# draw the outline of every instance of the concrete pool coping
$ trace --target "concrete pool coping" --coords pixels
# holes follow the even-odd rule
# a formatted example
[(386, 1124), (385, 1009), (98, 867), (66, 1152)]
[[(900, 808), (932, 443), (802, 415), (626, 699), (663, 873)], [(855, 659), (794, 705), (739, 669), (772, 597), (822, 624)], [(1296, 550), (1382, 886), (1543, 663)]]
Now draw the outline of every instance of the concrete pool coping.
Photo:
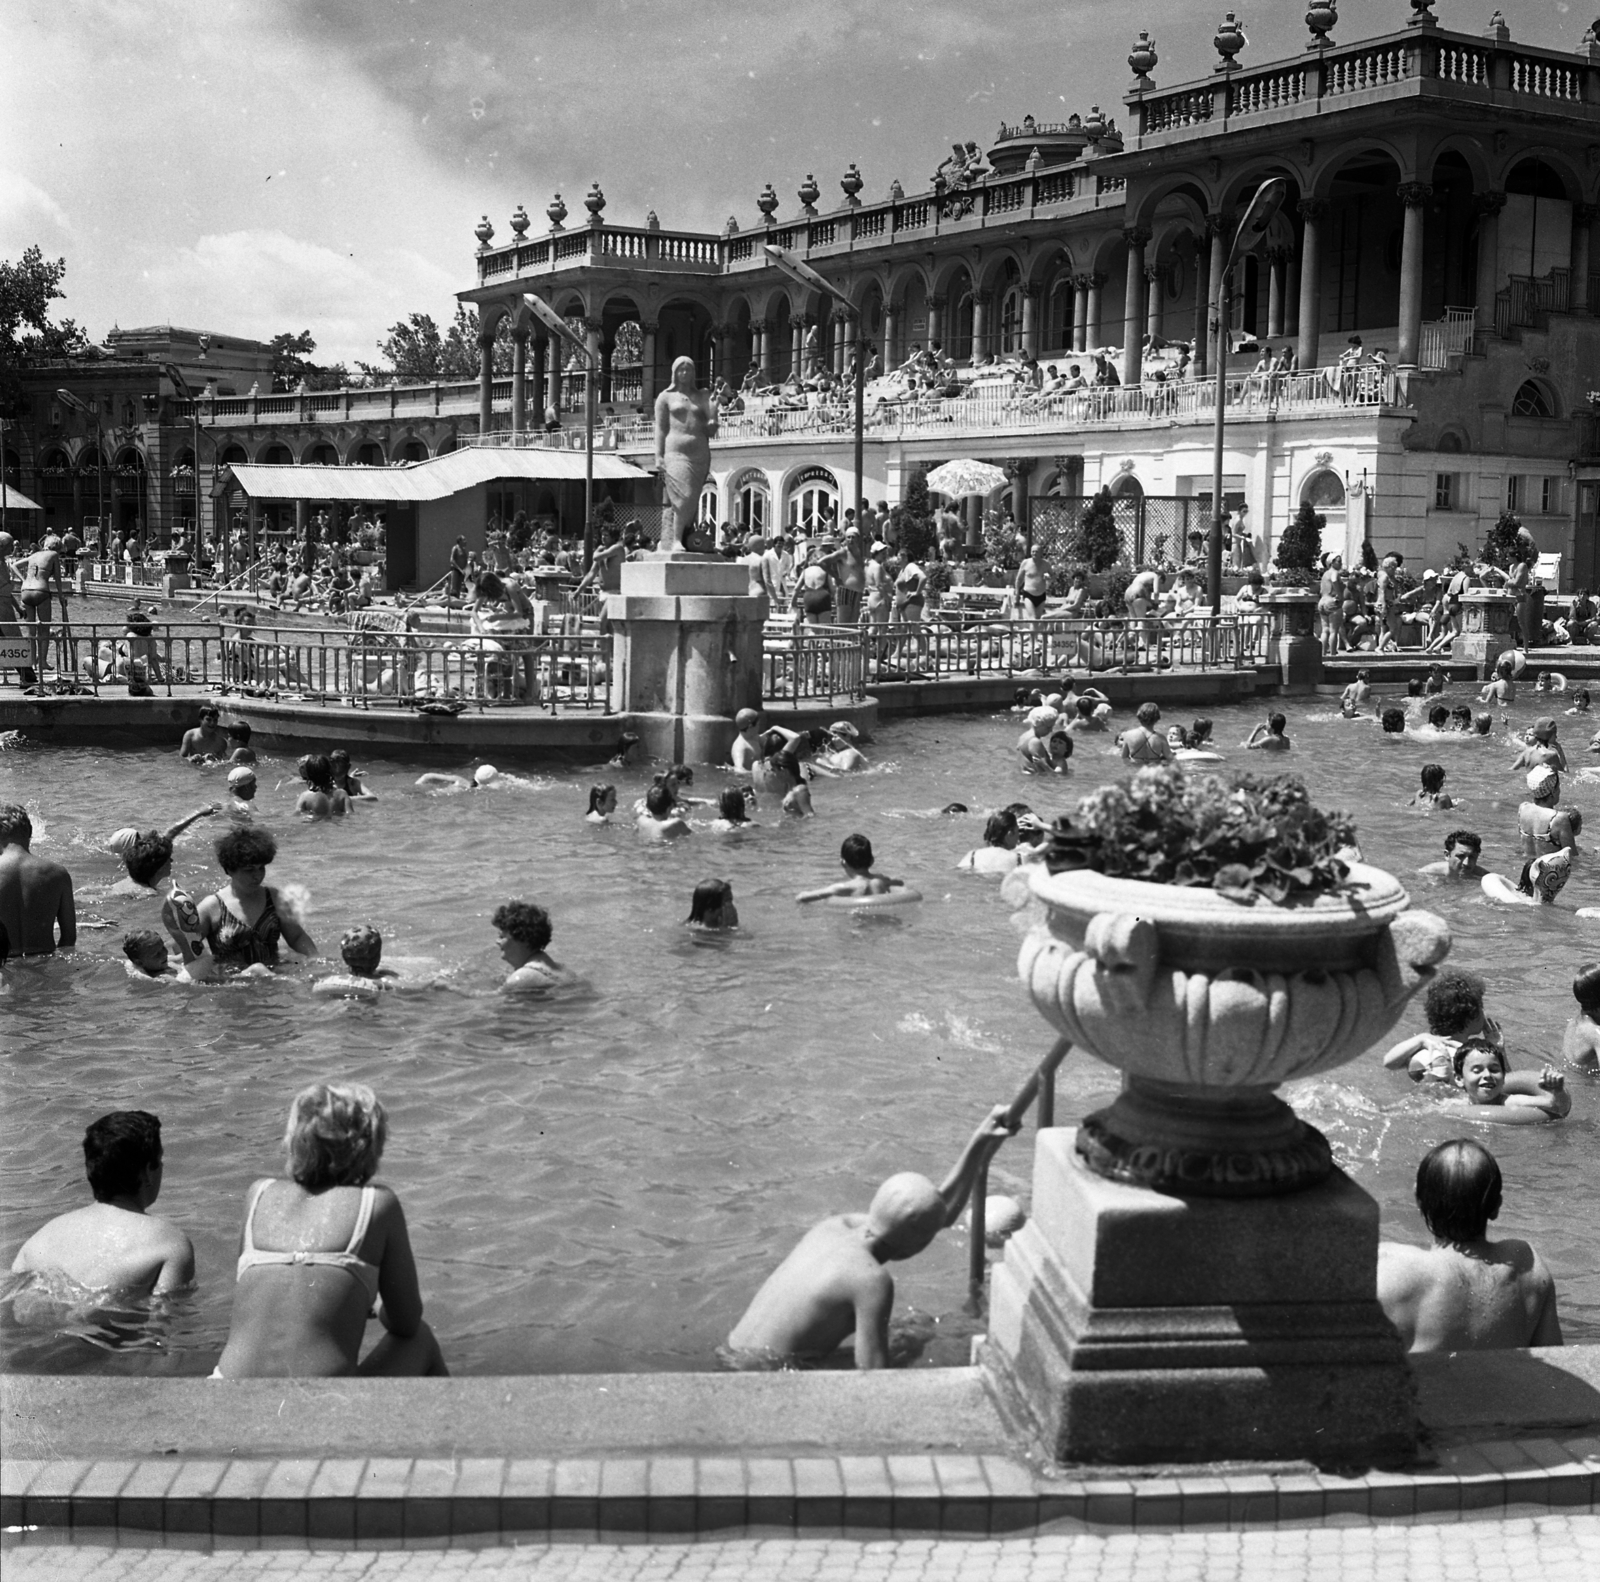
[(1594, 1510), (1600, 1490), (1600, 1346), (1414, 1358), (1426, 1449), (1407, 1470), (1320, 1469), (1308, 1463), (1111, 1468), (1042, 1468), (1002, 1420), (981, 1367), (882, 1373), (564, 1375), (414, 1381), (126, 1379), (9, 1375), (0, 1378), (0, 1524), (26, 1542), (107, 1541), (150, 1544), (433, 1545), (521, 1540), (594, 1541), (777, 1535), (970, 1538), (1040, 1532), (1472, 1519), (1516, 1509)]

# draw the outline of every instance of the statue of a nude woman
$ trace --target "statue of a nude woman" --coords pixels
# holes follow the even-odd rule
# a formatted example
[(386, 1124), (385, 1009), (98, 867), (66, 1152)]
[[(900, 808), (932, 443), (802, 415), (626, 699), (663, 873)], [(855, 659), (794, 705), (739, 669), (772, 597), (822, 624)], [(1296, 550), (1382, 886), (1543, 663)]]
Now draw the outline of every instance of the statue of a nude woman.
[(686, 356), (673, 361), (670, 384), (656, 399), (654, 414), (655, 434), (655, 470), (662, 474), (666, 501), (672, 510), (671, 522), (664, 524), (659, 548), (663, 553), (682, 550), (696, 519), (701, 491), (710, 472), (710, 441), (717, 433), (718, 422), (707, 393), (696, 388), (694, 362)]

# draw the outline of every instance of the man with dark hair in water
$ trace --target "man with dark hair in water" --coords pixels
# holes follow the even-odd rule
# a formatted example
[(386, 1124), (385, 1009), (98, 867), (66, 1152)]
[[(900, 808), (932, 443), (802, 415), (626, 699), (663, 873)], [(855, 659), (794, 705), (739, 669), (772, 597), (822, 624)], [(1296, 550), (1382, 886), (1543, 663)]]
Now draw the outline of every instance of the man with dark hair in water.
[(83, 1143), (86, 1171), (95, 1202), (53, 1218), (23, 1244), (12, 1266), (13, 1273), (58, 1273), (88, 1289), (163, 1294), (183, 1289), (194, 1281), (195, 1254), (188, 1236), (169, 1222), (145, 1213), (158, 1197), (162, 1182), (162, 1148), (159, 1117), (136, 1110), (109, 1113), (88, 1126)]
[(1562, 1345), (1554, 1279), (1529, 1243), (1513, 1239), (1490, 1241), (1485, 1232), (1502, 1207), (1502, 1176), (1494, 1156), (1477, 1141), (1459, 1139), (1440, 1144), (1423, 1157), (1417, 1172), (1416, 1201), (1433, 1243), (1428, 1249), (1386, 1241), (1379, 1244), (1377, 1298), (1410, 1352), (1432, 1352)]
[(67, 950), (76, 944), (76, 917), (71, 876), (63, 866), (32, 854), (30, 847), (33, 831), (29, 815), (23, 807), (13, 804), (0, 806), (0, 920), (10, 935), (12, 950), (21, 955), (49, 955), (59, 947)]

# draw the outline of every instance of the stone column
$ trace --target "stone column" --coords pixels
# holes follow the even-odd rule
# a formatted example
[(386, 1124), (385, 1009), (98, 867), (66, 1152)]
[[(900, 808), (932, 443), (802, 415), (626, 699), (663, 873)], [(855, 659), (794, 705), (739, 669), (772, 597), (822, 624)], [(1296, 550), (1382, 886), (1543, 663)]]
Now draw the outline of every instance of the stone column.
[(1144, 273), (1146, 297), (1146, 316), (1145, 331), (1154, 339), (1161, 335), (1163, 305), (1162, 300), (1162, 272), (1159, 266), (1147, 264)]
[(1102, 339), (1103, 309), (1103, 288), (1108, 278), (1103, 272), (1095, 271), (1088, 276), (1089, 285), (1084, 329), (1086, 342), (1082, 349), (1087, 350), (1099, 345)]
[(792, 355), (791, 370), (796, 379), (802, 377), (804, 372), (804, 345), (806, 326), (805, 316), (801, 315), (792, 322)]
[(548, 360), (548, 387), (545, 395), (546, 405), (553, 408), (559, 413), (562, 409), (562, 350), (564, 342), (552, 338), (551, 345), (551, 353)]
[(1266, 254), (1269, 278), (1267, 325), (1266, 335), (1272, 339), (1279, 339), (1284, 333), (1285, 303), (1285, 276), (1286, 256), (1281, 249), (1273, 249)]
[(1589, 299), (1589, 281), (1592, 253), (1592, 229), (1594, 221), (1600, 214), (1600, 205), (1579, 203), (1572, 207), (1572, 310), (1576, 313), (1586, 313), (1591, 305)]
[(543, 406), (547, 384), (550, 341), (548, 335), (533, 337), (533, 364), (531, 384), (534, 399), (540, 409), (534, 416), (534, 427), (539, 430), (543, 425)]
[(842, 378), (845, 370), (847, 355), (847, 318), (843, 313), (835, 311), (832, 322), (833, 339), (832, 368), (835, 378)]
[(1298, 208), (1304, 222), (1300, 260), (1300, 281), (1297, 356), (1301, 371), (1308, 371), (1317, 365), (1321, 320), (1320, 280), (1320, 244), (1322, 223), (1328, 212), (1327, 200), (1319, 198), (1301, 199)]
[(944, 331), (944, 314), (947, 303), (947, 298), (933, 296), (928, 299), (928, 326), (927, 337), (929, 346), (935, 342), (943, 343), (945, 338)]
[(900, 305), (894, 302), (886, 302), (884, 306), (881, 358), (884, 371), (889, 372), (898, 362), (897, 351), (898, 329)]
[(657, 393), (658, 376), (657, 369), (657, 339), (659, 324), (655, 321), (645, 322), (641, 321), (641, 360), (641, 403), (647, 413), (651, 408)]
[(989, 303), (987, 297), (974, 292), (973, 297), (973, 324), (971, 354), (971, 360), (975, 363), (989, 351), (989, 338), (988, 315)]
[(528, 329), (519, 327), (513, 330), (513, 361), (511, 429), (513, 436), (521, 436), (527, 430), (525, 385), (527, 369)]
[(612, 399), (612, 388), (614, 341), (609, 338), (602, 338), (599, 342), (599, 367), (597, 372), (596, 395), (597, 401), (608, 402)]
[(1476, 285), (1476, 304), (1478, 312), (1478, 327), (1482, 332), (1493, 333), (1496, 329), (1496, 297), (1501, 284), (1498, 255), (1499, 217), (1506, 204), (1506, 193), (1499, 191), (1485, 191), (1474, 195), (1473, 201), (1479, 215)]
[(1007, 463), (1006, 469), (1012, 480), (1012, 508), (1018, 531), (1022, 534), (1031, 551), (1032, 541), (1031, 498), (1031, 479), (1038, 458), (1030, 457), (1014, 457)]
[(759, 318), (751, 323), (753, 366), (764, 376), (770, 368), (772, 326), (769, 320)]
[(1404, 207), (1404, 224), (1402, 245), (1397, 366), (1417, 367), (1420, 350), (1422, 296), (1424, 205), (1432, 195), (1432, 187), (1424, 183), (1408, 182), (1398, 188)]
[(480, 358), (479, 383), (479, 435), (490, 433), (492, 425), (492, 412), (493, 357), (494, 335), (490, 333), (478, 335)]
[(1087, 349), (1088, 339), (1090, 275), (1083, 273), (1073, 276), (1074, 293), (1072, 323), (1069, 340), (1070, 350), (1081, 353)]
[(1021, 330), (1022, 349), (1036, 357), (1039, 352), (1039, 326), (1038, 322), (1040, 291), (1037, 287), (1026, 287), (1023, 292)]
[(718, 375), (736, 388), (739, 382), (735, 375), (735, 330), (731, 324), (725, 324), (720, 330), (718, 339), (721, 363), (717, 371)]
[(1152, 233), (1145, 227), (1128, 227), (1123, 233), (1128, 249), (1126, 274), (1123, 334), (1124, 338), (1121, 377), (1123, 386), (1135, 386), (1141, 382), (1141, 340), (1144, 328), (1144, 303), (1143, 298), (1145, 249)]
[(1203, 233), (1194, 237), (1195, 294), (1192, 368), (1193, 376), (1197, 379), (1206, 375), (1209, 368), (1211, 353), (1210, 323), (1211, 319), (1211, 246), (1209, 233)]
[(1511, 619), (1518, 602), (1516, 597), (1495, 589), (1480, 587), (1465, 590), (1462, 596), (1462, 628), (1453, 640), (1451, 658), (1458, 663), (1472, 663), (1476, 665), (1479, 678), (1484, 679), (1492, 674), (1499, 655), (1515, 646), (1511, 633)]
[(1288, 256), (1283, 294), (1284, 322), (1280, 333), (1289, 336), (1297, 334), (1298, 309), (1300, 286), (1300, 255), (1297, 249), (1290, 252)]

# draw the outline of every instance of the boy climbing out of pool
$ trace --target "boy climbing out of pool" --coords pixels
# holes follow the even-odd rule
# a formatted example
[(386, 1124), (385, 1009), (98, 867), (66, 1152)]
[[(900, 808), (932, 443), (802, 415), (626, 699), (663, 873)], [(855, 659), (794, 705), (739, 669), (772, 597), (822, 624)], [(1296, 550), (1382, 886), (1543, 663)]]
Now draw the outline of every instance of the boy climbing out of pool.
[(162, 1295), (183, 1289), (194, 1282), (195, 1260), (191, 1239), (171, 1223), (146, 1212), (159, 1196), (162, 1183), (162, 1149), (159, 1118), (145, 1111), (113, 1111), (89, 1125), (83, 1139), (85, 1167), (94, 1202), (55, 1217), (25, 1242), (11, 1266), (14, 1273), (57, 1273), (87, 1289)]
[(917, 1173), (896, 1174), (880, 1186), (867, 1213), (833, 1214), (814, 1225), (762, 1287), (728, 1337), (724, 1356), (736, 1366), (776, 1366), (824, 1359), (853, 1334), (856, 1368), (877, 1369), (889, 1364), (889, 1325), (894, 1299), (894, 1281), (884, 1264), (916, 1256), (961, 1215), (979, 1169), (1002, 1140), (1016, 1130), (1005, 1105), (997, 1105), (978, 1126), (949, 1175), (939, 1187)]
[(1466, 830), (1455, 830), (1444, 838), (1445, 859), (1424, 865), (1418, 870), (1419, 874), (1442, 877), (1459, 882), (1480, 881), (1488, 873), (1480, 864), (1482, 838), (1474, 832)]
[(1473, 1118), (1502, 1124), (1531, 1125), (1562, 1119), (1571, 1111), (1571, 1096), (1566, 1092), (1564, 1077), (1552, 1066), (1546, 1065), (1538, 1072), (1509, 1072), (1504, 1052), (1483, 1036), (1467, 1038), (1457, 1049), (1453, 1060), (1456, 1080), (1471, 1107), (1485, 1112)]
[(1568, 1022), (1563, 1034), (1562, 1055), (1569, 1064), (1591, 1071), (1600, 1066), (1600, 963), (1588, 963), (1580, 967), (1573, 981), (1573, 993), (1579, 1008), (1578, 1013)]
[(893, 889), (904, 889), (904, 882), (873, 871), (874, 856), (870, 840), (864, 835), (857, 833), (849, 836), (841, 843), (840, 860), (847, 878), (827, 886), (799, 893), (796, 898), (798, 902), (806, 903), (839, 897), (852, 898), (886, 895)]
[(1500, 1027), (1484, 1013), (1484, 982), (1475, 975), (1455, 968), (1441, 969), (1429, 986), (1423, 1003), (1429, 1032), (1404, 1039), (1390, 1048), (1383, 1058), (1384, 1067), (1391, 1070), (1405, 1069), (1413, 1082), (1428, 1080), (1455, 1083), (1455, 1057), (1462, 1043), (1469, 1038), (1481, 1038), (1503, 1053), (1504, 1047)]
[(1488, 1240), (1487, 1227), (1500, 1214), (1503, 1188), (1501, 1173), (1493, 1155), (1474, 1140), (1458, 1139), (1440, 1144), (1423, 1157), (1417, 1172), (1416, 1202), (1433, 1242), (1428, 1249), (1384, 1240), (1378, 1244), (1377, 1299), (1409, 1352), (1445, 1352), (1561, 1345), (1555, 1284), (1538, 1253), (1527, 1243), (1516, 1239)]

